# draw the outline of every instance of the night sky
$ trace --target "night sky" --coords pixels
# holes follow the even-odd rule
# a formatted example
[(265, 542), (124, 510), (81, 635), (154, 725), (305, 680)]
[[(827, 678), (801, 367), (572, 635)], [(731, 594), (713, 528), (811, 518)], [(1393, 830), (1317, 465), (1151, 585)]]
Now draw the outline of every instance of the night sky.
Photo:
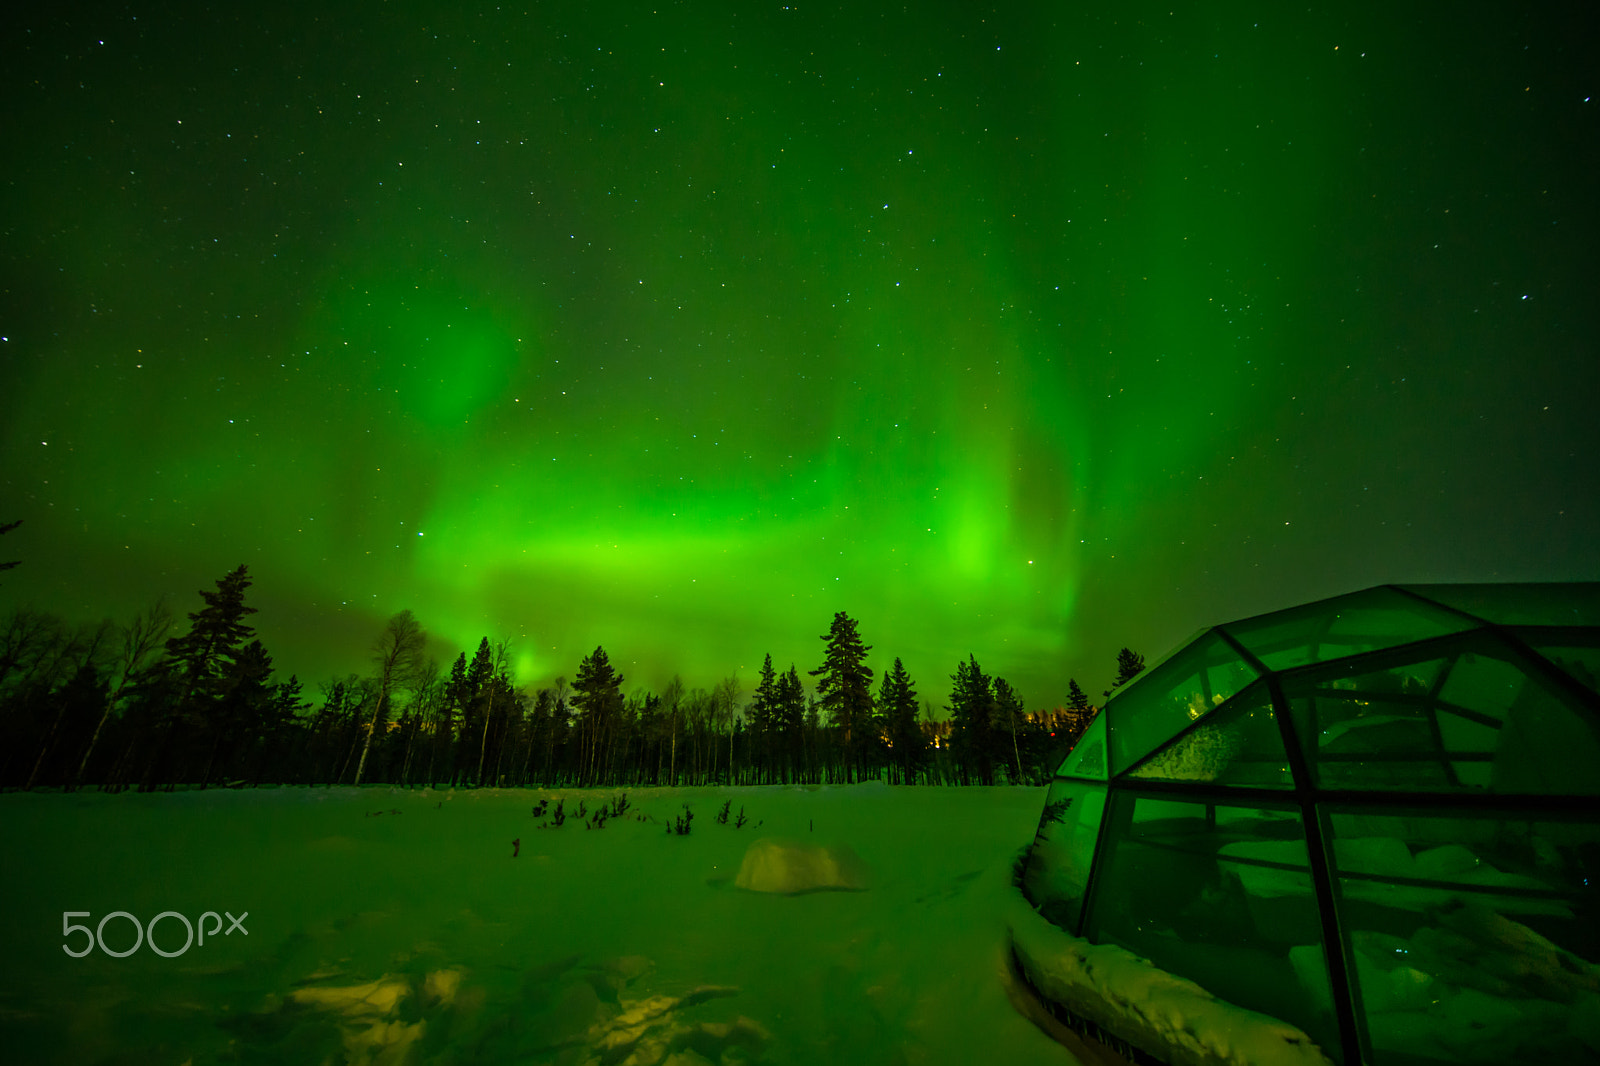
[(34, 5), (5, 15), (0, 284), (0, 520), (25, 523), (0, 541), (0, 612), (28, 602), (75, 620), (123, 619), (164, 593), (182, 618), (228, 569), (249, 565), (256, 625), (279, 669), (308, 683), (367, 666), (367, 648), (390, 613), (414, 609), (443, 664), (484, 636), (510, 639), (519, 682), (547, 683), (602, 643), (633, 685), (753, 676), (763, 656), (813, 669), (834, 611), (855, 616), (880, 672), (898, 655), (937, 706), (966, 654), (1018, 686), (1030, 708), (1060, 705), (1071, 675), (1098, 697), (1126, 644), (1154, 659), (1203, 626), (1388, 581), (1599, 579), (1600, 60), (1584, 5), (1256, 5), (579, 3), (533, 5)]

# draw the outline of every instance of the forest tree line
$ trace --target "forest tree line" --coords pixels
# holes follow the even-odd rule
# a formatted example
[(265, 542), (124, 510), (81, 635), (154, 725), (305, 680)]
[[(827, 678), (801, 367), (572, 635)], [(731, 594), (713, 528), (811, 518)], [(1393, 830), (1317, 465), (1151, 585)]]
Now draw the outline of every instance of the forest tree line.
[[(248, 570), (242, 565), (217, 581), (182, 633), (163, 604), (125, 623), (75, 627), (31, 608), (16, 608), (0, 624), (0, 787), (137, 790), (275, 784), (550, 787), (887, 782), (976, 785), (1045, 783), (1097, 710), (1074, 679), (1065, 709), (1027, 713), (1021, 694), (970, 656), (953, 673), (942, 719), (899, 661), (876, 678), (854, 618), (835, 614), (810, 693), (796, 664), (781, 671), (767, 654), (751, 695), (737, 677), (691, 689), (675, 678), (659, 692), (622, 689), (625, 681), (600, 646), (579, 663), (574, 678), (531, 690), (512, 684), (507, 643), (484, 640), (444, 671), (424, 654), (426, 634), (409, 610), (390, 617), (372, 646), (368, 672), (327, 680), (312, 700), (296, 677), (277, 680), (271, 657), (248, 622)], [(1143, 658), (1123, 648), (1114, 688), (1142, 670)]]

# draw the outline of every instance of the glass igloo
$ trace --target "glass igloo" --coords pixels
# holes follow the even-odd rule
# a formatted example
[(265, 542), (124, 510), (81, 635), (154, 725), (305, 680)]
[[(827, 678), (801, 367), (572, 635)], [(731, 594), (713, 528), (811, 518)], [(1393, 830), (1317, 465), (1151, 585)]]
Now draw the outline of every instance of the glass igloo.
[[(1247, 1014), (1310, 1036), (1302, 1051), (1341, 1064), (1600, 1062), (1600, 601), (1600, 583), (1382, 586), (1205, 630), (1112, 697), (1059, 769), (1020, 880), (1029, 904), (1072, 943), (1110, 951), (1181, 978)], [(1059, 1005), (1155, 1061), (1201, 1061), (1136, 1019), (1129, 1025), (1103, 998)]]

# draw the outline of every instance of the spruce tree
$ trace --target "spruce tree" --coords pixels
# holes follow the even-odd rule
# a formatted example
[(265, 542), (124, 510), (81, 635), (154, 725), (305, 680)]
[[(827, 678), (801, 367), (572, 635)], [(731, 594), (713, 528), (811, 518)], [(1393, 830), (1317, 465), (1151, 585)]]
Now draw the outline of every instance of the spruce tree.
[(1069, 679), (1069, 689), (1066, 720), (1061, 736), (1057, 738), (1056, 746), (1064, 750), (1071, 750), (1076, 744), (1093, 718), (1093, 710), (1086, 695), (1075, 679)]
[(255, 632), (243, 619), (257, 610), (244, 604), (245, 591), (252, 583), (243, 564), (216, 582), (217, 590), (198, 592), (207, 606), (189, 615), (190, 629), (186, 634), (165, 641), (167, 673), (174, 675), (172, 691), (176, 698), (162, 716), (159, 734), (144, 772), (140, 791), (152, 791), (158, 769), (179, 720), (188, 722), (194, 731), (190, 737), (203, 743), (204, 732), (211, 731), (213, 747), (222, 740), (217, 731), (226, 728), (211, 715), (225, 689), (228, 669)]
[(773, 743), (780, 715), (778, 678), (773, 666), (771, 655), (766, 653), (758, 684), (749, 706), (748, 750), (754, 754), (759, 783), (770, 783)]
[(482, 688), (487, 684), (494, 672), (494, 654), (488, 638), (484, 636), (466, 672), (464, 698), (465, 702), (470, 703), (475, 700)]
[(272, 763), (276, 763), (280, 782), (288, 780), (287, 766), (284, 757), (297, 734), (304, 737), (306, 724), (301, 715), (312, 706), (302, 698), (302, 687), (296, 675), (291, 675), (287, 682), (276, 683), (270, 687), (265, 712), (260, 720), (256, 751), (245, 769), (251, 787), (260, 783)]
[[(487, 636), (483, 636), (470, 662), (462, 655), (462, 670), (459, 679), (454, 668), (447, 689), (447, 699), (453, 701), (460, 715), (459, 738), (455, 761), (455, 772), (458, 780), (476, 779), (485, 737), (487, 721), (480, 723), (484, 708), (480, 697), (489, 678), (493, 672), (493, 654)], [(472, 750), (474, 740), (478, 741), (480, 759), (473, 759)]]
[[(468, 735), (466, 717), (468, 703), (467, 664), (466, 654), (462, 651), (452, 665), (448, 679), (445, 683), (439, 714), (439, 722), (434, 741), (433, 755), (437, 756), (440, 773), (448, 775), (453, 781), (459, 766), (459, 749), (455, 748), (457, 736), (464, 738)], [(436, 779), (433, 770), (434, 761), (431, 755), (429, 775), (430, 784)]]
[(796, 666), (792, 663), (789, 670), (778, 679), (778, 719), (784, 750), (784, 784), (799, 782), (805, 762), (804, 751), (805, 718), (807, 705), (806, 694)]
[(217, 581), (216, 592), (199, 591), (206, 605), (200, 612), (188, 614), (191, 625), (188, 634), (166, 640), (167, 656), (181, 668), (187, 700), (199, 694), (216, 695), (228, 663), (254, 635), (254, 629), (242, 620), (257, 609), (243, 605), (245, 590), (252, 584), (244, 564)]
[(1013, 751), (1013, 773), (1012, 784), (1020, 784), (1022, 780), (1022, 769), (1020, 763), (1020, 748), (1017, 735), (1018, 724), (1024, 713), (1024, 705), (1020, 694), (1016, 693), (1005, 679), (996, 677), (992, 685), (996, 728), (1009, 732)]
[(228, 773), (230, 762), (242, 748), (246, 753), (266, 731), (271, 711), (272, 686), (271, 682), (272, 660), (259, 640), (253, 640), (230, 659), (223, 682), (223, 690), (214, 713), (215, 735), (201, 778), (201, 788), (207, 788), (215, 770), (225, 778), (233, 775)]
[(578, 673), (572, 687), (574, 694), (572, 701), (577, 710), (580, 733), (580, 784), (593, 784), (599, 762), (598, 752), (603, 730), (620, 710), (623, 700), (619, 689), (624, 679), (612, 666), (603, 648), (597, 646), (594, 652), (580, 662)]
[(1075, 712), (1087, 712), (1089, 708), (1088, 698), (1076, 680), (1069, 678), (1069, 687), (1068, 708)]
[(491, 647), (485, 636), (467, 673), (467, 683), (474, 713), (482, 718), (482, 727), (479, 733), (479, 757), (474, 779), (474, 784), (481, 787), (484, 777), (491, 725), (498, 707), (504, 719), (511, 691), (509, 681), (503, 676), (509, 643), (501, 640)]
[(926, 736), (918, 722), (918, 697), (911, 679), (898, 656), (891, 670), (885, 673), (878, 703), (886, 721), (893, 762), (901, 784), (913, 784), (924, 770), (928, 756)]
[(852, 779), (851, 773), (860, 759), (873, 709), (870, 685), (874, 672), (865, 666), (864, 659), (871, 646), (864, 646), (857, 631), (857, 622), (841, 611), (836, 613), (829, 633), (819, 638), (827, 642), (825, 664), (809, 673), (818, 677), (817, 692), (820, 703), (829, 713), (832, 723), (840, 732), (848, 781)]
[(1114, 689), (1119, 688), (1130, 681), (1144, 669), (1144, 657), (1125, 647), (1118, 653), (1118, 666), (1117, 675), (1111, 688), (1104, 693), (1108, 698)]
[(982, 672), (974, 657), (970, 655), (968, 661), (959, 663), (956, 674), (952, 675), (953, 686), (949, 705), (952, 749), (957, 761), (959, 775), (963, 784), (979, 783), (990, 786), (994, 783), (993, 764), (994, 733), (992, 724), (994, 715), (994, 698), (989, 680)]
[(452, 709), (458, 710), (468, 703), (467, 662), (465, 652), (461, 652), (452, 665), (450, 675), (445, 688), (446, 698)]

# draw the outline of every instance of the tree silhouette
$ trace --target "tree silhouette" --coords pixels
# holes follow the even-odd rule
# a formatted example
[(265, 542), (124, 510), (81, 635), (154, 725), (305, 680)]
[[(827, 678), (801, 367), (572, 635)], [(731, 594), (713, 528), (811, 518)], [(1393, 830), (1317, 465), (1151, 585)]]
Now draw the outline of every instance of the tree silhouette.
[(996, 725), (1004, 724), (1011, 736), (1014, 757), (1012, 784), (1020, 783), (1022, 778), (1019, 746), (1017, 736), (1017, 725), (1024, 712), (1022, 697), (1002, 678), (996, 677), (993, 681), (994, 712), (996, 716)]
[(1066, 720), (1061, 736), (1057, 738), (1057, 747), (1067, 750), (1073, 748), (1092, 720), (1094, 712), (1085, 693), (1075, 679), (1069, 679), (1069, 689)]
[(994, 784), (993, 758), (994, 736), (993, 726), (995, 701), (990, 682), (970, 653), (968, 661), (959, 663), (956, 674), (952, 675), (953, 686), (950, 701), (952, 747), (958, 763), (958, 773), (963, 784), (971, 784), (974, 776), (982, 785)]
[(272, 687), (270, 683), (273, 661), (259, 640), (253, 640), (229, 660), (221, 692), (212, 714), (213, 741), (200, 777), (202, 789), (207, 787), (219, 765), (226, 770), (237, 751), (250, 749), (256, 740), (270, 731), (267, 723), (271, 713)]
[(756, 764), (757, 780), (765, 783), (772, 779), (772, 768), (774, 741), (780, 729), (779, 681), (772, 663), (771, 653), (766, 653), (756, 689), (748, 708), (749, 725), (747, 746)]
[(785, 756), (784, 763), (785, 783), (798, 782), (805, 764), (804, 739), (807, 704), (805, 690), (796, 667), (792, 662), (790, 670), (778, 679), (778, 721), (782, 736)]
[(901, 784), (913, 784), (925, 768), (927, 761), (927, 739), (917, 720), (919, 705), (914, 685), (901, 660), (897, 657), (892, 668), (884, 674), (878, 705), (886, 720), (891, 757)]
[(406, 608), (390, 618), (372, 647), (372, 659), (376, 672), (377, 690), (353, 784), (360, 784), (374, 736), (380, 723), (388, 720), (390, 699), (395, 690), (415, 684), (422, 669), (426, 635), (410, 610)]
[(1085, 712), (1089, 710), (1089, 703), (1088, 698), (1076, 680), (1069, 678), (1068, 709), (1075, 712)]
[(504, 716), (512, 694), (510, 683), (504, 677), (509, 645), (507, 641), (496, 642), (492, 647), (484, 636), (467, 674), (468, 697), (475, 714), (481, 709), (483, 725), (480, 735), (480, 755), (474, 780), (479, 786), (483, 782), (490, 730), (497, 707)]
[(191, 625), (188, 634), (166, 640), (167, 655), (182, 668), (183, 676), (189, 694), (202, 690), (215, 690), (221, 682), (226, 664), (254, 634), (254, 629), (242, 620), (257, 610), (243, 605), (245, 591), (251, 584), (245, 564), (240, 566), (218, 581), (216, 592), (198, 592), (207, 605), (200, 612), (188, 614)]
[(120, 640), (115, 668), (116, 684), (109, 689), (96, 725), (88, 740), (70, 784), (75, 787), (84, 780), (89, 761), (113, 711), (144, 671), (172, 624), (171, 614), (163, 600), (158, 600), (153, 606), (135, 617), (129, 625), (120, 629)]
[(1119, 688), (1131, 680), (1144, 669), (1144, 657), (1125, 647), (1118, 653), (1118, 667), (1117, 674), (1111, 689), (1106, 690), (1104, 694), (1109, 697), (1114, 689)]
[[(734, 751), (733, 747), (735, 714), (743, 687), (736, 676), (729, 676), (718, 682), (711, 693), (711, 712), (710, 719), (714, 741), (715, 735), (726, 729), (729, 737), (728, 756), (728, 780), (731, 785), (733, 770), (732, 763)], [(717, 753), (713, 745), (712, 772), (714, 778), (716, 772)]]
[(186, 634), (166, 640), (167, 661), (175, 683), (172, 690), (177, 695), (161, 718), (156, 742), (145, 770), (139, 791), (152, 791), (160, 763), (180, 720), (191, 725), (195, 739), (202, 739), (205, 732), (213, 734), (208, 767), (221, 741), (225, 725), (212, 720), (211, 714), (230, 685), (230, 671), (247, 641), (254, 637), (254, 630), (243, 619), (257, 610), (244, 604), (244, 594), (252, 583), (243, 564), (216, 582), (216, 592), (199, 591), (206, 605), (201, 611), (189, 614), (190, 628)]
[(580, 745), (580, 782), (591, 783), (596, 779), (599, 762), (598, 753), (602, 738), (602, 732), (622, 709), (623, 699), (619, 688), (625, 679), (611, 665), (603, 647), (598, 646), (592, 654), (581, 661), (573, 687), (572, 705), (577, 709)]
[(850, 780), (858, 762), (863, 732), (869, 723), (873, 708), (870, 685), (874, 672), (864, 664), (865, 655), (872, 648), (863, 645), (857, 630), (857, 622), (841, 611), (836, 613), (829, 633), (819, 638), (827, 642), (826, 657), (823, 666), (809, 672), (818, 677), (817, 692), (822, 707), (828, 711), (832, 723), (839, 731), (843, 748), (846, 781)]

